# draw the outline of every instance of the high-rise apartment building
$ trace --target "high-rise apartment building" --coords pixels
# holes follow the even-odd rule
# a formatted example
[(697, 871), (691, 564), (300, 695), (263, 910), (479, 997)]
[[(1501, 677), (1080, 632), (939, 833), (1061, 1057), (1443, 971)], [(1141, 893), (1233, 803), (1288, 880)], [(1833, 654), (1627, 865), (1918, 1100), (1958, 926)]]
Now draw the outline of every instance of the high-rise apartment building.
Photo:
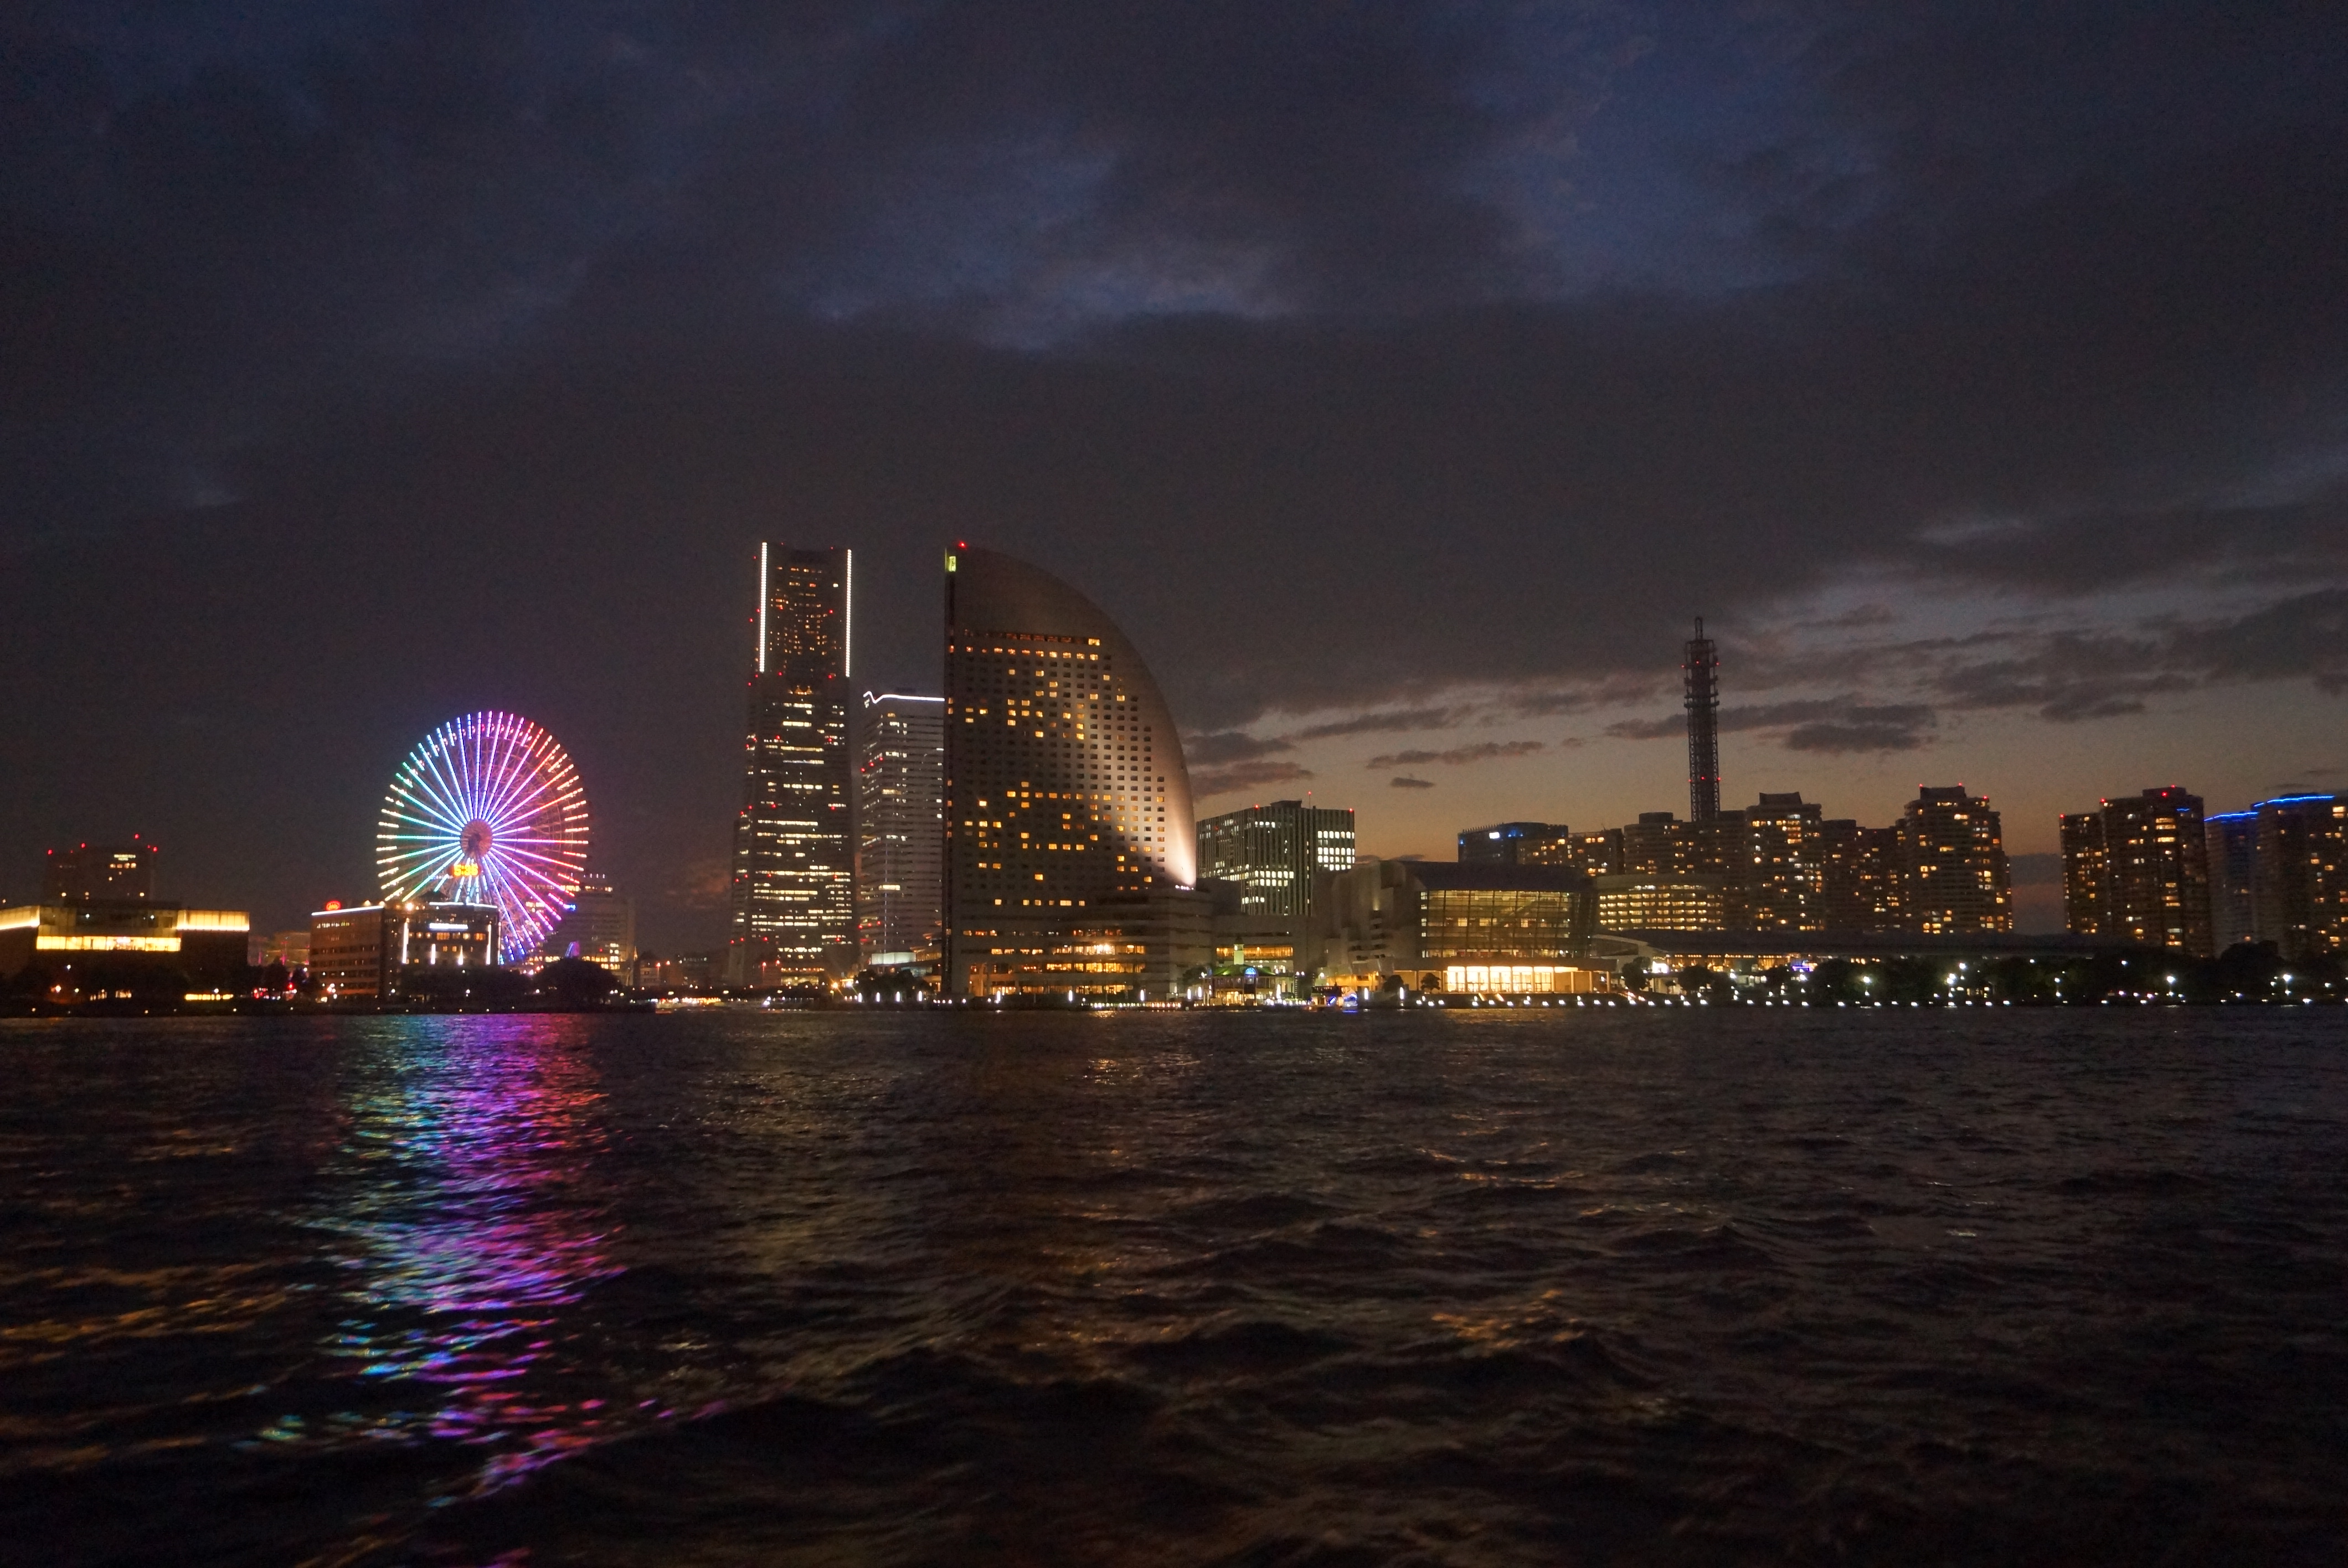
[(1744, 926), (1753, 930), (1819, 930), (1827, 927), (1827, 841), (1820, 805), (1804, 802), (1798, 792), (1760, 794), (1757, 804), (1744, 811), (1744, 864), (1735, 869), (1743, 889)]
[(727, 980), (738, 986), (815, 982), (852, 964), (855, 957), (848, 682), (852, 671), (852, 554), (846, 548), (802, 549), (760, 545), (754, 669), (749, 678), (745, 790), (735, 834)]
[(2102, 811), (2063, 814), (2059, 819), (2059, 840), (2063, 864), (2065, 929), (2076, 935), (2108, 935), (2112, 928), (2109, 859), (2106, 844)]
[(2286, 958), (2348, 949), (2348, 797), (2329, 794), (2280, 797), (2258, 804), (2252, 903), (2256, 939), (2275, 941)]
[(2106, 903), (2111, 934), (2151, 946), (2173, 948), (2199, 956), (2213, 951), (2203, 803), (2182, 788), (2166, 787), (2105, 802), (2101, 815), (2108, 892)]
[(1657, 876), (1674, 876), (1688, 871), (1689, 847), (1685, 825), (1670, 812), (1643, 812), (1635, 822), (1621, 828), (1621, 856), (1618, 869), (1621, 873)]
[(856, 903), (860, 947), (867, 961), (879, 954), (935, 955), (942, 942), (944, 838), (943, 814), (945, 698), (939, 696), (864, 693), (857, 727)]
[(1195, 890), (1198, 845), (1187, 769), (1171, 714), (1138, 650), (1097, 606), (1050, 573), (1005, 555), (958, 545), (945, 559), (945, 827), (946, 986), (953, 996), (1066, 993), (1077, 999), (1166, 999), (1212, 958), (1210, 898)]
[(2011, 931), (2013, 923), (2009, 863), (2003, 846), (2000, 814), (1990, 807), (1987, 797), (1972, 796), (1960, 785), (1942, 787), (1921, 786), (1918, 798), (1909, 803), (1900, 825), (1904, 914), (1907, 928), (1929, 936)]
[(1824, 930), (1861, 934), (1884, 933), (1902, 930), (1900, 839), (1897, 827), (1867, 827), (1851, 819), (1827, 819), (1817, 825), (1820, 848)]
[(2206, 856), (2209, 873), (2213, 948), (2219, 952), (2238, 943), (2258, 939), (2254, 901), (2258, 814), (2255, 810), (2209, 815), (2205, 820)]
[(2213, 950), (2207, 838), (2200, 799), (2180, 788), (2145, 789), (2139, 795), (2103, 801), (2096, 812), (2063, 815), (2060, 820), (2066, 927), (2075, 934), (2106, 936), (2203, 955)]

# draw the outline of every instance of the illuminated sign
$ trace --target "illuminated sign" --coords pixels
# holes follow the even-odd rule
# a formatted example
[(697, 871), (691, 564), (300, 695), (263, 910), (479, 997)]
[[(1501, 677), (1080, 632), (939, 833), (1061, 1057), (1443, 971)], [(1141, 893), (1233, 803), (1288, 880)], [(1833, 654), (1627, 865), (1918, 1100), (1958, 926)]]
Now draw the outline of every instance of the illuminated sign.
[(479, 876), (479, 867), (477, 862), (460, 861), (452, 865), (449, 873), (453, 877), (463, 878), (472, 878)]

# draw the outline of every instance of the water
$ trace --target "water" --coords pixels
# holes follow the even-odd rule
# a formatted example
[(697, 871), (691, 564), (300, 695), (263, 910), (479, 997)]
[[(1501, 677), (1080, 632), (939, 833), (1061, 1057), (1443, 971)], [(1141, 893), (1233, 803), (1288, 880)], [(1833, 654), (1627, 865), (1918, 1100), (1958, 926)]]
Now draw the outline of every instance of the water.
[(1341, 1018), (833, 1015), (15, 1023), (0, 1027), (0, 1557), (13, 1563), (1508, 1563), (2341, 1561), (2347, 1547), (2348, 1011), (2248, 1010), (1491, 1013)]

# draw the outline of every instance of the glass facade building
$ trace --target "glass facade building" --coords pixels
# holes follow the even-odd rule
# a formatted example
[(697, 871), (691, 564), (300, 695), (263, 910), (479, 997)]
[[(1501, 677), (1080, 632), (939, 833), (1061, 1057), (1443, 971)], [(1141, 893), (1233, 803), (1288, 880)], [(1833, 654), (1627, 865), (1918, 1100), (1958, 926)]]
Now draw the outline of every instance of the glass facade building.
[(2220, 951), (2238, 943), (2256, 939), (2255, 893), (2258, 813), (2248, 811), (2208, 815), (2204, 824), (2206, 856), (2209, 872), (2213, 948)]
[(744, 793), (734, 837), (727, 981), (752, 986), (810, 983), (853, 966), (856, 951), (852, 859), (849, 678), (852, 672), (852, 554), (845, 548), (802, 549), (760, 545), (754, 669), (749, 678)]
[(942, 933), (944, 724), (945, 700), (942, 696), (867, 692), (862, 696), (856, 733), (857, 790), (856, 907), (860, 948), (867, 962), (880, 954), (936, 957)]

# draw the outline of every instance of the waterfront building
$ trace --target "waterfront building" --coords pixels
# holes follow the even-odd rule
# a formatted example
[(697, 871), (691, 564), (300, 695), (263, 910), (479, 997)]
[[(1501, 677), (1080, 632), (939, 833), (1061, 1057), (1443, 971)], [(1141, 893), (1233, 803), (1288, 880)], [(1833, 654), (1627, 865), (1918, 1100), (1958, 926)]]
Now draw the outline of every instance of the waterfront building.
[(2205, 852), (2209, 876), (2211, 911), (2212, 947), (2219, 952), (2240, 942), (2257, 940), (2254, 898), (2258, 813), (2254, 810), (2209, 815), (2205, 818)]
[(582, 882), (563, 918), (559, 921), (541, 950), (545, 958), (579, 958), (596, 964), (628, 984), (637, 955), (633, 901), (613, 886), (605, 875), (591, 871), (582, 874)]
[(856, 730), (856, 905), (859, 947), (867, 963), (880, 954), (935, 955), (942, 943), (944, 837), (943, 804), (945, 699), (942, 696), (864, 692)]
[(1231, 883), (1237, 887), (1236, 907), (1229, 919), (1235, 937), (1255, 936), (1259, 945), (1282, 936), (1294, 938), (1313, 926), (1317, 880), (1353, 868), (1355, 859), (1355, 815), (1352, 809), (1314, 807), (1295, 799), (1254, 805), (1199, 821), (1197, 870), (1201, 879)]
[(2059, 819), (2058, 831), (2063, 865), (2065, 929), (2078, 935), (2106, 935), (2113, 927), (2109, 906), (2110, 872), (2102, 811), (2063, 814)]
[[(1315, 944), (1319, 966), (1331, 977), (1398, 976), (1412, 989), (1445, 989), (1447, 969), (1473, 967), (1488, 972), (1496, 966), (1508, 969), (1570, 968), (1591, 935), (1591, 879), (1571, 867), (1368, 859), (1351, 870), (1328, 877)], [(1550, 981), (1523, 989), (1570, 989)]]
[(308, 968), (310, 931), (305, 928), (280, 931), (268, 936), (248, 935), (248, 962), (255, 968), (264, 968), (273, 963), (281, 965), (290, 971)]
[(2101, 811), (2107, 892), (2108, 932), (2147, 945), (2178, 948), (2198, 956), (2212, 952), (2209, 873), (2203, 805), (2201, 799), (2177, 786), (2145, 790), (2139, 795), (2106, 801)]
[(1984, 796), (1972, 796), (1961, 784), (1942, 787), (1921, 786), (1918, 797), (1908, 804), (1900, 825), (1903, 913), (1910, 929), (1926, 936), (2011, 931), (2013, 923), (2009, 863), (2003, 845), (2001, 817)]
[(1718, 931), (1728, 927), (1729, 906), (1719, 878), (1684, 874), (1626, 873), (1598, 876), (1594, 882), (1594, 926), (1601, 931)]
[(32, 967), (46, 971), (69, 992), (76, 989), (77, 979), (102, 971), (130, 977), (180, 974), (197, 986), (214, 987), (238, 979), (247, 961), (250, 918), (244, 911), (190, 908), (140, 893), (119, 898), (61, 900), (0, 909), (0, 977), (12, 976)]
[(1738, 871), (1744, 892), (1742, 928), (1756, 930), (1820, 930), (1827, 926), (1826, 858), (1827, 844), (1821, 806), (1804, 802), (1799, 793), (1761, 793), (1757, 804), (1743, 812), (1745, 856)]
[(84, 842), (67, 850), (47, 850), (44, 866), (42, 901), (46, 904), (141, 903), (152, 900), (156, 845), (134, 833), (128, 843), (93, 845)]
[(2326, 794), (2278, 797), (2257, 804), (2252, 900), (2255, 939), (2274, 941), (2288, 959), (2348, 948), (2348, 797)]
[(394, 1000), (414, 990), (432, 989), (449, 971), (485, 970), (497, 967), (502, 937), (499, 909), (494, 905), (456, 901), (416, 901), (345, 907), (335, 902), (312, 915), (310, 929), (310, 979), (319, 996), (328, 1000)]
[(1196, 890), (1198, 840), (1180, 738), (1155, 680), (1125, 633), (1086, 597), (1041, 569), (997, 552), (957, 545), (945, 559), (945, 835), (946, 984), (949, 996), (980, 997), (1059, 991), (1091, 999), (1167, 999), (1212, 960), (1211, 897)]
[(852, 672), (852, 552), (844, 548), (798, 549), (769, 543), (759, 546), (754, 667), (748, 683), (744, 794), (735, 830), (727, 974), (729, 983), (749, 986), (810, 983), (853, 967), (856, 953), (848, 681)]
[(1896, 827), (1865, 827), (1852, 819), (1828, 819), (1818, 825), (1822, 866), (1823, 929), (1830, 932), (1878, 933), (1901, 930), (1899, 835)]

